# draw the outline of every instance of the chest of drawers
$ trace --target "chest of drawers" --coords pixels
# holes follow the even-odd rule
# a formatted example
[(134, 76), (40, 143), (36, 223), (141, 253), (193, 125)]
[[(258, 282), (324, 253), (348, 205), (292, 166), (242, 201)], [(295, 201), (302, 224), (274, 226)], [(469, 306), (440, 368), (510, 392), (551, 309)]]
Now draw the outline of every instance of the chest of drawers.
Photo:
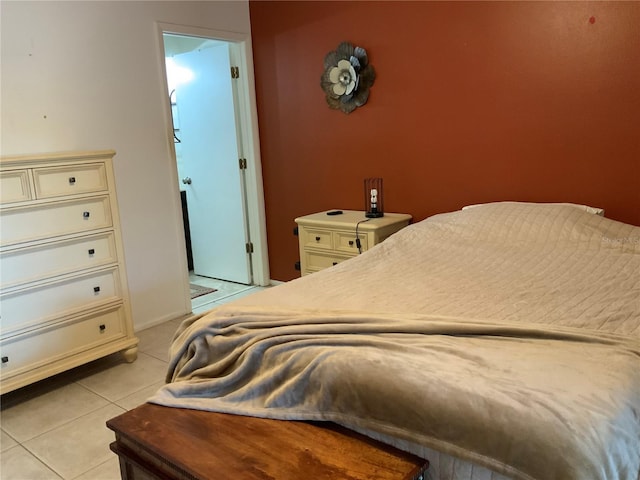
[[(327, 211), (296, 218), (295, 220), (298, 225), (299, 244), (302, 276), (315, 272), (339, 263), (371, 248), (402, 228), (408, 225), (412, 217), (408, 214), (396, 213), (385, 213), (383, 217), (377, 218), (367, 218), (364, 211), (345, 210), (339, 215), (327, 215)], [(358, 249), (357, 238), (361, 244)]]
[(137, 355), (137, 340), (133, 333), (112, 164), (113, 150), (0, 158), (0, 393), (7, 392), (109, 354), (122, 351), (126, 361), (134, 361)]

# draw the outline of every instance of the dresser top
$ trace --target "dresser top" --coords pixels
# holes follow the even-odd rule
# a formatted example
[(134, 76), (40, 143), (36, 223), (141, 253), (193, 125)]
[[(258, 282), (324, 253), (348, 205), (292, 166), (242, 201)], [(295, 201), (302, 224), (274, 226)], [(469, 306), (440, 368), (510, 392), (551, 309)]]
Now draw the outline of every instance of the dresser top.
[(68, 152), (40, 153), (25, 155), (0, 156), (0, 167), (5, 167), (20, 166), (26, 163), (39, 164), (43, 164), (49, 162), (69, 162), (84, 161), (99, 160), (112, 157), (116, 154), (114, 150), (95, 150), (91, 151), (74, 151)]
[(342, 214), (336, 215), (327, 215), (327, 212), (335, 211), (335, 209), (316, 213), (296, 218), (296, 223), (304, 225), (322, 227), (355, 227), (360, 221), (358, 228), (363, 231), (372, 230), (385, 227), (399, 223), (408, 223), (412, 218), (410, 214), (396, 213), (384, 213), (384, 217), (374, 218), (367, 218), (364, 211), (344, 210)]

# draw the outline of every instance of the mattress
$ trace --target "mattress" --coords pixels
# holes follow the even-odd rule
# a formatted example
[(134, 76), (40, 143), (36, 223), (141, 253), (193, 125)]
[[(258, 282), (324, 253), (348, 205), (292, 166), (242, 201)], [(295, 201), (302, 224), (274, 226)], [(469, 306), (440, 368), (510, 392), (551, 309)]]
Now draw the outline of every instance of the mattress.
[(499, 202), (461, 211), (437, 215), (403, 229), (364, 254), (336, 266), (239, 300), (238, 305), (253, 305), (405, 313), (425, 312), (456, 318), (480, 318), (527, 323), (540, 323), (589, 328), (640, 338), (640, 227), (617, 222), (569, 205)]
[[(630, 369), (616, 386), (615, 397), (623, 396), (629, 427), (616, 455), (623, 458), (614, 466), (604, 465), (597, 478), (637, 480), (640, 470), (640, 396), (638, 386), (640, 327), (640, 228), (613, 221), (572, 205), (545, 205), (503, 202), (435, 216), (406, 228), (362, 255), (331, 268), (242, 299), (225, 308), (241, 311), (310, 312), (310, 316), (339, 312), (347, 316), (364, 313), (377, 320), (428, 315), (428, 321), (454, 326), (524, 329), (531, 338), (553, 334), (570, 337), (576, 341), (624, 344), (625, 358), (618, 370)], [(369, 428), (367, 423), (337, 420), (346, 426), (429, 459), (431, 478), (452, 479), (509, 479), (510, 466), (489, 461), (476, 461), (462, 450), (428, 447), (435, 442), (413, 442), (414, 437), (399, 438), (382, 429)], [(169, 385), (150, 400), (161, 404), (202, 408), (202, 378), (180, 377), (180, 371), (194, 360), (193, 337), (186, 343), (184, 337), (193, 327), (207, 321), (207, 316), (181, 328), (182, 339), (175, 344), (173, 370), (168, 379), (178, 382)], [(522, 471), (543, 471), (529, 465), (516, 471), (516, 478), (540, 478)], [(445, 334), (474, 337), (470, 331)], [(603, 377), (607, 377), (607, 369), (602, 367)], [(549, 351), (550, 358), (559, 352)]]

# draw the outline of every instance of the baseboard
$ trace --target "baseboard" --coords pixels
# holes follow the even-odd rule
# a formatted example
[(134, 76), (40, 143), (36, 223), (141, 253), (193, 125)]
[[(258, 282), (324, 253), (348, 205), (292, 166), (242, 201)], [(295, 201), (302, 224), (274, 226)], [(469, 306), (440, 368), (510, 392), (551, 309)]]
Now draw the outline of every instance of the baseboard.
[(134, 324), (134, 332), (138, 333), (137, 332), (151, 328), (173, 320), (181, 319), (185, 319), (193, 315), (192, 311), (184, 314), (172, 314), (156, 319), (152, 320), (141, 325)]

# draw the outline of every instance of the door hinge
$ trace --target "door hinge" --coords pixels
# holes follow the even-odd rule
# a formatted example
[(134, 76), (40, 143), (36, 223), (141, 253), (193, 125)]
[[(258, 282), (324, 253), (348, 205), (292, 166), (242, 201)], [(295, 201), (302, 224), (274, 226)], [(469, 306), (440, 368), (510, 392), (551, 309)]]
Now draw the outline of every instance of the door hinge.
[(239, 67), (235, 66), (231, 66), (231, 77), (232, 79), (236, 79), (239, 78)]
[(254, 251), (253, 244), (252, 242), (248, 242), (247, 244), (246, 242), (246, 253), (253, 253)]
[(247, 160), (244, 158), (240, 158), (239, 161), (239, 167), (242, 171), (243, 170), (247, 168)]

